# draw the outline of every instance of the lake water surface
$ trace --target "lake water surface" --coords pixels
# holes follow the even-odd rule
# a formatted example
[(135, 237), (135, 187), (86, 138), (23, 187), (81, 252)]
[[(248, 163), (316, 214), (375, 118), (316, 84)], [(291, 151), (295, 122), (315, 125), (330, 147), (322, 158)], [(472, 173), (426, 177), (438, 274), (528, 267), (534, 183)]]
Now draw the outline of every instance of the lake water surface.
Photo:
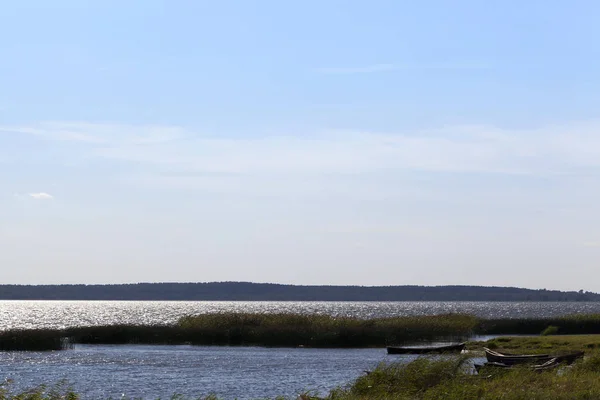
[(367, 318), (412, 315), (433, 315), (445, 313), (466, 313), (490, 318), (546, 317), (580, 313), (600, 313), (600, 302), (412, 302), (219, 302), (197, 301), (186, 302), (166, 301), (0, 301), (0, 329), (53, 327), (57, 328), (109, 324), (171, 324), (184, 315), (212, 312), (232, 311), (241, 312), (284, 312), (310, 314), (314, 313), (362, 318)]
[(0, 353), (0, 377), (14, 379), (14, 385), (24, 388), (32, 387), (43, 382), (54, 383), (66, 378), (76, 391), (82, 394), (84, 399), (128, 396), (148, 399), (169, 398), (176, 393), (197, 397), (201, 395), (215, 394), (224, 399), (243, 399), (272, 398), (282, 395), (292, 398), (308, 390), (324, 394), (334, 387), (347, 384), (382, 361), (402, 359), (408, 361), (415, 356), (388, 356), (385, 349), (283, 349), (240, 347), (158, 346), (131, 346), (77, 345), (74, 349), (49, 353), (17, 352)]

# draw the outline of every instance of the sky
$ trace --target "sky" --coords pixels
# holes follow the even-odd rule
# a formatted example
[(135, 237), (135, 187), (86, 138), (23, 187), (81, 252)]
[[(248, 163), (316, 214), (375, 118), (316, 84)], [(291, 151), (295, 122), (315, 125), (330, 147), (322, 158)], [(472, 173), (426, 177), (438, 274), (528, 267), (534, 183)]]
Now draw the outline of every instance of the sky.
[(279, 1), (121, 0), (25, 0), (4, 3), (0, 23), (0, 246), (1, 284), (247, 281), (302, 284), (371, 285), (438, 285), (455, 284), (600, 291), (600, 46), (600, 3), (592, 0), (469, 1), (331, 0)]

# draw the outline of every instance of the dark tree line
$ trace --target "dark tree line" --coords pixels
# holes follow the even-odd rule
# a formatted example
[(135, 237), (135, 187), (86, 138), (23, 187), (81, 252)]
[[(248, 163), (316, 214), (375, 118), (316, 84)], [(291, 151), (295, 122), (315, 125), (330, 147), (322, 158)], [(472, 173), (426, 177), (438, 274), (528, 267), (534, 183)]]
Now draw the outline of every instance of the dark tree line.
[(0, 285), (0, 299), (8, 300), (195, 300), (268, 301), (600, 301), (600, 294), (590, 292), (574, 291), (567, 292), (543, 289), (537, 290), (508, 287), (455, 286), (381, 286), (377, 287), (355, 286), (306, 286), (237, 282), (215, 282), (211, 283), (147, 283), (108, 285)]

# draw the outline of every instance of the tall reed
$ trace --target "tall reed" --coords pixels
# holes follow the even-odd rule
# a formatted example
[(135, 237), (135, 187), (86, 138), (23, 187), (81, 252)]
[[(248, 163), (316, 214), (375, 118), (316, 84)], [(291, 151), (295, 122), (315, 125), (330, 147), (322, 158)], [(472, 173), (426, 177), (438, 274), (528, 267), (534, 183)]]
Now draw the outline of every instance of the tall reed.
[(559, 317), (543, 318), (492, 319), (480, 319), (479, 325), (475, 329), (477, 333), (492, 334), (539, 334), (550, 326), (557, 327), (554, 333), (563, 334), (581, 334), (600, 333), (600, 314), (583, 314), (579, 315), (571, 315)]
[(182, 317), (175, 325), (120, 325), (77, 327), (62, 330), (46, 329), (0, 331), (0, 350), (57, 350), (65, 348), (70, 344), (181, 344), (216, 345), (299, 346), (322, 347), (383, 347), (389, 345), (400, 345), (421, 341), (444, 340), (463, 340), (475, 334), (496, 334), (500, 335), (521, 334), (579, 334), (600, 333), (600, 315), (583, 315), (541, 319), (482, 319), (469, 315), (453, 314), (365, 319), (324, 315), (305, 315), (286, 313), (271, 314), (267, 313), (213, 313)]
[(50, 330), (44, 329), (26, 330), (20, 330), (0, 331), (0, 351), (44, 351), (61, 350), (70, 347), (70, 343), (65, 338), (60, 330)]
[(183, 317), (178, 322), (178, 326), (186, 330), (191, 342), (206, 344), (293, 346), (300, 345), (318, 347), (358, 347), (383, 346), (421, 340), (430, 340), (453, 337), (465, 337), (471, 334), (478, 321), (473, 316), (453, 314), (433, 316), (383, 318), (367, 320), (343, 317), (334, 317), (326, 315), (303, 315), (283, 313), (276, 314), (258, 313), (243, 314), (237, 313), (212, 313), (202, 315)]

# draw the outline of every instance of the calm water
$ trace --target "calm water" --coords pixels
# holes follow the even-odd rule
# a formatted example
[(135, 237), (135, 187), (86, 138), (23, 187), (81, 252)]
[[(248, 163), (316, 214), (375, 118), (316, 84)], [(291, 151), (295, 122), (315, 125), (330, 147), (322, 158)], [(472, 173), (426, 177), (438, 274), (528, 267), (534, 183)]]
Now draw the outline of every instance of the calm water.
[(244, 347), (146, 346), (95, 346), (77, 345), (74, 350), (46, 353), (20, 352), (0, 353), (0, 376), (13, 379), (15, 387), (29, 388), (44, 382), (57, 382), (65, 378), (86, 399), (128, 396), (155, 399), (159, 397), (168, 398), (176, 392), (189, 396), (199, 396), (213, 393), (224, 399), (240, 399), (273, 398), (279, 395), (293, 397), (307, 390), (314, 390), (323, 394), (337, 386), (346, 384), (384, 360), (412, 360), (416, 356), (387, 356), (385, 349), (276, 349)]
[(116, 301), (0, 301), (0, 329), (50, 327), (60, 328), (74, 326), (121, 323), (130, 324), (166, 324), (174, 322), (183, 315), (221, 311), (314, 313), (363, 318), (409, 315), (432, 315), (444, 313), (468, 313), (483, 317), (504, 318), (529, 317), (543, 317), (579, 313), (600, 313), (600, 302), (581, 303), (545, 302), (212, 302)]

